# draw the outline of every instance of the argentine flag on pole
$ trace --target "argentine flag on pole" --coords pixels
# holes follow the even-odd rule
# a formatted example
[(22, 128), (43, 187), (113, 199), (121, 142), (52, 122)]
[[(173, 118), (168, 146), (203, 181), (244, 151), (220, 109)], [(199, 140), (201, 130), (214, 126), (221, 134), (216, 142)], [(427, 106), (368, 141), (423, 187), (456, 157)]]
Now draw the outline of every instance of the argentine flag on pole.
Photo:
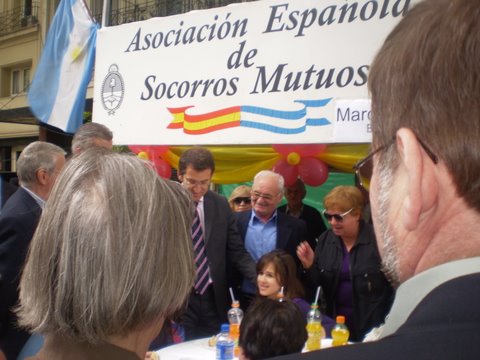
[(74, 133), (83, 122), (83, 115), (85, 104), (86, 90), (92, 74), (94, 58), (97, 25), (92, 18), (84, 0), (62, 0), (58, 7), (49, 30), (44, 48), (33, 79), (28, 92), (28, 101), (33, 114), (42, 122), (60, 129), (69, 133)]

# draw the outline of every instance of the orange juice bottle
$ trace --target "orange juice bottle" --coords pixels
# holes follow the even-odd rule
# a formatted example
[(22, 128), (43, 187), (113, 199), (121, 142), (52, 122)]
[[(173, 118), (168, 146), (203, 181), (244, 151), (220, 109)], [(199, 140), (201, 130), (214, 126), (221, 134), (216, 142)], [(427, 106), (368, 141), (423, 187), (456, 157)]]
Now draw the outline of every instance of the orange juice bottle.
[(234, 348), (234, 356), (239, 358), (240, 350), (238, 344), (239, 340), (240, 330), (240, 324), (243, 318), (243, 310), (239, 306), (239, 301), (234, 301), (231, 308), (227, 314), (230, 325), (229, 335), (233, 340), (235, 345)]
[(332, 338), (332, 346), (338, 346), (345, 345), (348, 343), (349, 335), (349, 331), (346, 325), (345, 324), (345, 317), (343, 316), (337, 316), (336, 319), (336, 324), (332, 330), (331, 332)]
[(321, 323), (321, 314), (318, 308), (317, 303), (313, 303), (307, 317), (307, 325), (306, 327), (308, 335), (307, 341), (305, 346), (307, 351), (317, 350), (321, 348), (321, 339), (325, 337), (325, 331)]

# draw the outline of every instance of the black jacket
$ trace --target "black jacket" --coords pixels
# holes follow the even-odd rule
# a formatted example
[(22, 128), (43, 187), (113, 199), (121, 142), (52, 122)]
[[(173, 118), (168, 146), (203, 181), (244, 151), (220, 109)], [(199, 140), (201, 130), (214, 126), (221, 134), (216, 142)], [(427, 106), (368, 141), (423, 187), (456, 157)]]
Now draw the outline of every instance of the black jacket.
[(280, 360), (352, 360), (403, 360), (407, 359), (424, 360), (480, 359), (480, 312), (479, 308), (480, 296), (479, 286), (480, 282), (480, 273), (459, 277), (442, 284), (430, 292), (417, 306), (402, 326), (393, 334), (377, 341), (337, 347), (301, 354), (295, 354), (274, 358)]
[[(350, 329), (350, 339), (354, 341), (362, 340), (364, 336), (370, 329), (383, 323), (386, 315), (389, 311), (393, 300), (394, 291), (381, 271), (381, 260), (378, 250), (372, 226), (361, 221), (357, 242), (350, 251), (350, 269), (353, 291), (353, 307), (355, 323), (355, 328)], [(321, 235), (316, 248), (314, 262), (311, 268), (306, 271), (307, 280), (315, 287), (321, 285), (323, 290), (327, 306), (325, 313), (334, 319), (338, 315), (342, 315), (336, 313), (335, 300), (343, 256), (342, 240), (330, 230)]]
[(32, 238), (41, 214), (41, 208), (35, 200), (25, 189), (20, 187), (8, 200), (5, 204), (0, 215), (0, 347), (3, 351), (8, 359), (15, 359), (29, 336), (27, 332), (21, 329), (16, 326), (16, 317), (11, 308), (18, 302), (18, 288), (21, 270), (25, 260), (30, 242)]

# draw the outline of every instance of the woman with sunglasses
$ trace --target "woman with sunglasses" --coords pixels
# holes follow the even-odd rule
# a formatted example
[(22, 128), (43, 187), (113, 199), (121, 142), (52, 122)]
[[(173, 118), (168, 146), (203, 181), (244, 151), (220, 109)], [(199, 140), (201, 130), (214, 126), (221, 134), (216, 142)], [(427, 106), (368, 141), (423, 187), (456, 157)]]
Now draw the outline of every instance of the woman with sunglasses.
[(237, 212), (246, 211), (251, 209), (251, 187), (244, 185), (240, 185), (233, 190), (229, 198), (229, 203), (232, 211)]
[(362, 220), (362, 213), (364, 202), (361, 191), (353, 186), (337, 186), (328, 193), (324, 199), (324, 216), (332, 227), (321, 235), (314, 252), (306, 241), (297, 247), (297, 254), (303, 265), (307, 282), (313, 287), (322, 286), (327, 303), (326, 314), (334, 319), (338, 315), (344, 315), (350, 331), (352, 341), (361, 341), (368, 331), (384, 322), (385, 317), (389, 310), (393, 299), (393, 290), (381, 270), (381, 260), (377, 247), (373, 227)]

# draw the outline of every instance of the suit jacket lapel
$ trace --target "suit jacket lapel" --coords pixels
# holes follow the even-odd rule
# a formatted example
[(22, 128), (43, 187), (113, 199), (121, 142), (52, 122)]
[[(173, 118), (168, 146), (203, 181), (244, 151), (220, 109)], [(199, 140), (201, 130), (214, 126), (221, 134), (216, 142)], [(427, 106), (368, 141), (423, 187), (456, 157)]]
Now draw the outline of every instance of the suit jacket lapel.
[(277, 211), (277, 245), (276, 243), (277, 248), (286, 249), (287, 243), (290, 236), (292, 230), (288, 223), (288, 218), (287, 220), (286, 215), (282, 213)]
[(213, 222), (215, 218), (214, 207), (213, 199), (210, 193), (210, 191), (208, 191), (204, 196), (204, 204), (203, 202), (204, 210), (204, 215), (205, 235), (204, 233), (205, 239), (205, 244), (208, 244), (208, 242), (210, 238), (212, 232)]

